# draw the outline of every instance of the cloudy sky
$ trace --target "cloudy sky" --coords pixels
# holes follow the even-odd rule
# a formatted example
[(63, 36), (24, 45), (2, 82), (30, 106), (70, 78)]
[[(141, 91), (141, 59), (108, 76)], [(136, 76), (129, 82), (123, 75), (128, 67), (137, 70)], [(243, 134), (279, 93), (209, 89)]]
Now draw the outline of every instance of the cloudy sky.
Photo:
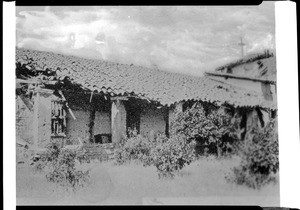
[(164, 70), (202, 76), (204, 71), (213, 69), (221, 65), (240, 57), (242, 48), (238, 45), (241, 36), (246, 45), (245, 53), (255, 53), (267, 48), (273, 50), (275, 49), (275, 25), (274, 2), (265, 2), (258, 6), (237, 6), (209, 7), (205, 6), (153, 7), (122, 7), (118, 6), (106, 7), (16, 7), (16, 21), (17, 47), (47, 51), (96, 59), (103, 59), (128, 64), (132, 64), (156, 68)]

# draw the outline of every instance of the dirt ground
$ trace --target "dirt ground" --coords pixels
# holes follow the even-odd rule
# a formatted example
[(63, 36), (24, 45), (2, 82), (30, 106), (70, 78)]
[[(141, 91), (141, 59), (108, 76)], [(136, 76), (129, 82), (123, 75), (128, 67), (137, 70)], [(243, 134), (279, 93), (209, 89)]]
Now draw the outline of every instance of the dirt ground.
[(68, 193), (55, 185), (47, 182), (43, 173), (34, 173), (28, 166), (20, 164), (17, 167), (17, 205), (63, 205), (67, 204), (72, 205), (113, 205), (124, 204), (153, 205), (170, 204), (229, 205), (248, 205), (271, 206), (279, 206), (279, 183), (274, 184), (270, 184), (259, 190), (251, 189), (245, 186), (238, 186), (235, 184), (226, 182), (223, 175), (230, 172), (230, 168), (239, 163), (237, 158), (232, 159), (218, 160), (211, 158), (204, 158), (193, 163), (182, 170), (178, 176), (171, 180), (167, 179), (158, 179), (155, 167), (144, 167), (135, 163), (119, 166), (114, 165), (112, 162), (94, 162), (80, 167), (91, 168), (89, 183), (82, 189), (74, 193)]

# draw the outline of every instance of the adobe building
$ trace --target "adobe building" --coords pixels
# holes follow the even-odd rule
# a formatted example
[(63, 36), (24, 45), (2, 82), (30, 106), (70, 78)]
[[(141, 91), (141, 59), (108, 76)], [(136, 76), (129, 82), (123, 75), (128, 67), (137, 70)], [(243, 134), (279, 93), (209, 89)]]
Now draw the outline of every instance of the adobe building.
[[(263, 88), (263, 84), (272, 85), (277, 83), (267, 82), (261, 78), (249, 80), (252, 84), (248, 87), (239, 86), (235, 81), (239, 75), (232, 72), (239, 72), (238, 68), (243, 69), (256, 65), (258, 61), (253, 64), (249, 63), (244, 67), (237, 66), (233, 67), (231, 73), (223, 69), (208, 74), (204, 77), (197, 77), (146, 68), (139, 66), (122, 64), (100, 60), (87, 59), (48, 52), (25, 49), (16, 49), (16, 119), (17, 139), (30, 143), (36, 148), (44, 148), (51, 140), (59, 141), (62, 145), (71, 144), (76, 144), (79, 138), (89, 143), (118, 145), (134, 128), (140, 134), (151, 137), (161, 133), (168, 135), (170, 126), (176, 112), (185, 110), (191, 102), (199, 101), (211, 103), (225, 107), (229, 105), (237, 109), (246, 107), (250, 110), (261, 109), (271, 112), (277, 109), (275, 95), (267, 96), (272, 88), (267, 87)], [(249, 79), (243, 79), (242, 84), (246, 84)], [(262, 94), (258, 89), (261, 84)]]

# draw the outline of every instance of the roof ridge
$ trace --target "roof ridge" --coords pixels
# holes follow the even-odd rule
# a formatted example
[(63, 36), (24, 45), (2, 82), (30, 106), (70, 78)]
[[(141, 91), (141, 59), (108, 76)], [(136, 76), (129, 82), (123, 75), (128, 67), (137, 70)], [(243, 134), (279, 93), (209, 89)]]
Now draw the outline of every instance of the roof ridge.
[(90, 61), (103, 62), (107, 62), (114, 65), (124, 65), (128, 67), (134, 66), (136, 68), (141, 68), (145, 70), (152, 71), (157, 71), (157, 72), (169, 74), (174, 75), (183, 76), (181, 75), (191, 78), (195, 78), (204, 77), (202, 76), (195, 76), (177, 72), (173, 72), (156, 68), (152, 68), (140, 65), (132, 64), (121, 63), (119, 62), (102, 59), (100, 59), (81, 57), (76, 55), (66, 54), (54, 52), (49, 51), (39, 50), (24, 48), (20, 48), (16, 47), (17, 50), (26, 50), (33, 51), (41, 53), (48, 53), (61, 56), (72, 57), (76, 58)]
[(260, 53), (249, 54), (249, 55), (244, 57), (244, 58), (237, 59), (233, 61), (229, 62), (227, 62), (227, 64), (222, 65), (216, 68), (215, 67), (215, 71), (220, 71), (226, 68), (233, 68), (239, 65), (241, 65), (250, 62), (254, 62), (258, 60), (266, 59), (272, 57), (276, 57), (273, 52), (269, 52), (272, 50), (267, 49)]
[[(71, 55), (67, 55), (51, 52), (34, 50), (21, 48), (16, 50), (16, 62), (17, 66), (21, 71), (26, 69), (32, 74), (34, 68), (38, 72), (55, 72), (57, 78), (64, 78), (69, 77), (74, 83), (79, 85), (85, 89), (113, 96), (130, 94), (143, 96), (151, 100), (159, 101), (162, 105), (170, 105), (176, 102), (193, 99), (214, 102), (230, 103), (236, 106), (259, 106), (263, 103), (262, 99), (253, 95), (249, 95), (249, 91), (241, 90), (238, 88), (218, 88), (221, 83), (210, 80), (206, 77), (199, 77), (144, 67), (125, 64), (120, 65), (115, 62), (96, 59), (88, 59)], [(272, 104), (267, 104), (267, 108), (273, 108)], [(77, 62), (75, 58), (79, 58)]]

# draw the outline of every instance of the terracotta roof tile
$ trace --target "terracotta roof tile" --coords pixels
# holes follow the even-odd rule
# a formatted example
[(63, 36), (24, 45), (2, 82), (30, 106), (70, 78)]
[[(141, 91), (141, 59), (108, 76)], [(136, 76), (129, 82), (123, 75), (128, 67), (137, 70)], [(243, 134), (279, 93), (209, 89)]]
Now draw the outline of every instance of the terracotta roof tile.
[[(207, 77), (195, 77), (146, 68), (138, 66), (121, 64), (100, 60), (85, 59), (73, 56), (69, 56), (47, 52), (23, 49), (16, 49), (16, 62), (23, 64), (33, 64), (34, 69), (41, 70), (45, 70), (47, 68), (54, 71), (60, 68), (60, 71), (56, 71), (58, 76), (69, 76), (75, 82), (88, 89), (95, 90), (99, 92), (121, 95), (128, 93), (133, 93), (136, 95), (141, 95), (151, 100), (156, 100), (165, 105), (169, 105), (182, 100), (196, 99), (204, 101), (227, 103), (237, 106), (261, 106), (267, 108), (276, 109), (276, 104), (273, 102), (267, 102), (258, 93), (214, 81)], [(38, 61), (38, 64), (31, 62)]]
[(238, 71), (235, 72), (235, 75), (244, 77), (245, 78), (254, 79), (258, 79), (275, 82), (276, 84), (276, 56), (275, 56), (271, 53), (272, 54), (267, 53), (268, 54), (264, 53), (260, 54), (257, 54), (251, 55), (242, 59), (229, 63), (218, 68), (213, 72), (207, 72), (208, 74), (225, 75), (223, 76), (229, 75), (223, 71), (229, 68), (233, 69), (247, 65), (256, 63), (258, 66), (258, 68), (254, 67), (251, 71), (247, 71), (247, 74), (243, 71), (240, 72)]

